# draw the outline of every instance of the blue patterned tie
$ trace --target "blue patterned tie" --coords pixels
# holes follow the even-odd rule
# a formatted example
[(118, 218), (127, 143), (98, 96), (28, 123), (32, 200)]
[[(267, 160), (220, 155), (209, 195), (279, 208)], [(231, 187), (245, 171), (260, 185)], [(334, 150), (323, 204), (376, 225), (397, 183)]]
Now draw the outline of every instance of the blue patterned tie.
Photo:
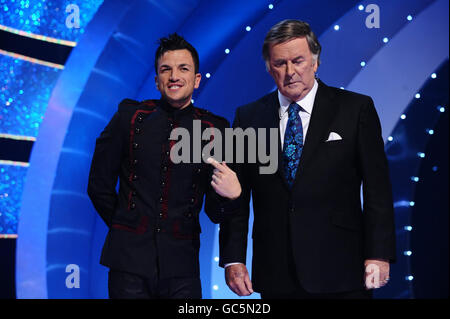
[(299, 114), (301, 107), (296, 103), (291, 103), (288, 109), (289, 116), (285, 132), (284, 139), (283, 162), (283, 166), (286, 179), (289, 186), (292, 187), (295, 177), (301, 154), (303, 146), (303, 131), (301, 119)]

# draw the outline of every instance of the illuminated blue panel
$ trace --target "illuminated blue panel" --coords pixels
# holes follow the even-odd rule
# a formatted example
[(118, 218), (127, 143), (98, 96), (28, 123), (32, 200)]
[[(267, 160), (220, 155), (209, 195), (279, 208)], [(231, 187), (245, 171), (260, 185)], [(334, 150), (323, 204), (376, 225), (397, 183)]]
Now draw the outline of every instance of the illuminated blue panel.
[(17, 221), (18, 217), (17, 214), (20, 204), (23, 186), (23, 185), (28, 167), (6, 165), (0, 165), (0, 234), (17, 234)]
[[(397, 248), (397, 261), (392, 266), (390, 271), (392, 280), (386, 288), (376, 292), (375, 296), (383, 298), (415, 298), (413, 283), (409, 280), (404, 280), (406, 276), (417, 271), (417, 266), (424, 261), (418, 259), (412, 260), (410, 252), (417, 248), (410, 239), (415, 233), (416, 227), (420, 228), (424, 225), (419, 225), (415, 214), (422, 214), (423, 211), (413, 209), (416, 205), (415, 201), (418, 197), (418, 184), (423, 183), (422, 177), (418, 177), (423, 168), (424, 160), (416, 154), (429, 149), (429, 143), (432, 137), (425, 129), (429, 127), (435, 128), (441, 119), (442, 115), (434, 106), (442, 104), (448, 104), (448, 72), (449, 66), (447, 58), (445, 63), (434, 71), (438, 79), (427, 77), (423, 78), (428, 79), (425, 84), (419, 91), (423, 95), (421, 99), (411, 98), (411, 102), (404, 111), (406, 115), (405, 120), (399, 121), (392, 132), (393, 140), (386, 145), (386, 153), (389, 162), (394, 200)], [(433, 210), (433, 219), (437, 218), (438, 211)], [(426, 159), (431, 160), (432, 154), (428, 154)], [(420, 246), (427, 247), (424, 243)], [(437, 241), (435, 247), (439, 247)], [(430, 280), (428, 277), (422, 280)], [(419, 294), (424, 292), (415, 291)], [(440, 15), (436, 14), (435, 19)]]
[[(32, 33), (66, 40), (75, 41), (85, 32), (85, 28), (104, 0), (77, 1), (69, 0), (17, 0), (13, 1), (7, 0), (0, 0), (0, 24)], [(75, 4), (79, 6), (80, 22), (80, 28), (68, 28), (65, 23), (67, 17), (72, 11), (66, 13), (66, 7), (70, 4)]]
[[(396, 34), (410, 23), (406, 18), (409, 13), (415, 16), (431, 4), (434, 0), (411, 0), (406, 3), (402, 1), (381, 1), (376, 2), (369, 0), (360, 2), (334, 23), (330, 27), (320, 38), (322, 46), (321, 59), (323, 63), (318, 70), (319, 77), (325, 79), (327, 84), (332, 86), (348, 88), (348, 83), (353, 79), (354, 75), (361, 71), (361, 64), (364, 60), (366, 68), (370, 64), (370, 60), (378, 51), (383, 49), (387, 45), (382, 39), (386, 37), (391, 41)], [(369, 4), (377, 4), (379, 8), (380, 18), (380, 28), (368, 28), (365, 20), (369, 18), (372, 11), (366, 12), (366, 8), (370, 10)], [(338, 32), (334, 28), (335, 24), (340, 26)], [(364, 10), (359, 10), (359, 5), (363, 6)]]
[(0, 55), (0, 86), (0, 132), (10, 134), (36, 137), (46, 109), (52, 90), (61, 71), (60, 69), (53, 68), (6, 56)]
[[(410, 102), (415, 99), (416, 94), (436, 69), (440, 65), (448, 58), (449, 50), (449, 30), (445, 26), (449, 24), (449, 2), (445, 0), (437, 0), (418, 13), (412, 21), (407, 23), (387, 44), (380, 48), (349, 84), (347, 89), (369, 95), (373, 98), (382, 124), (384, 141), (390, 135), (400, 116)], [(422, 37), (422, 41), (413, 41), (418, 36)], [(433, 33), (433, 37), (425, 36)], [(417, 63), (418, 59), (422, 63)]]

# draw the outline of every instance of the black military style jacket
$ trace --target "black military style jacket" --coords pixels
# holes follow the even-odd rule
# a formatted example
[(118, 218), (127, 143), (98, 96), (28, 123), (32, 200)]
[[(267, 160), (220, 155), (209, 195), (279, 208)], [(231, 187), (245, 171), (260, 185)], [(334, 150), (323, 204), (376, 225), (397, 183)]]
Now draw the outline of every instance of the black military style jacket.
[[(88, 194), (97, 212), (110, 228), (103, 248), (100, 263), (112, 269), (124, 271), (144, 276), (152, 276), (156, 273), (162, 278), (199, 275), (199, 237), (200, 231), (199, 215), (205, 198), (205, 212), (214, 223), (222, 222), (239, 207), (238, 200), (229, 200), (218, 195), (211, 186), (212, 166), (204, 162), (194, 163), (193, 144), (199, 138), (194, 133), (194, 120), (201, 124), (201, 132), (208, 127), (219, 129), (225, 137), (224, 129), (230, 126), (226, 119), (190, 105), (180, 110), (173, 108), (163, 100), (147, 100), (142, 102), (126, 99), (120, 103), (118, 110), (97, 140), (90, 171), (88, 187)], [(190, 136), (190, 163), (173, 163), (170, 158), (170, 149), (178, 142), (169, 138), (173, 128), (185, 128)], [(208, 140), (200, 142), (202, 149)], [(119, 182), (118, 194), (116, 190), (118, 178)]]

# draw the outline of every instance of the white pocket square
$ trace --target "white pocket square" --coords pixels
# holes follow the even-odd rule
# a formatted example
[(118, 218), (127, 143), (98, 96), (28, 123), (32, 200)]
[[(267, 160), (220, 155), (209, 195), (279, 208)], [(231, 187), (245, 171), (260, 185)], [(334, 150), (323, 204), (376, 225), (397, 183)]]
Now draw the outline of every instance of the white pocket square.
[(331, 132), (329, 135), (328, 140), (327, 138), (326, 142), (333, 141), (342, 140), (342, 137), (338, 134), (334, 132)]

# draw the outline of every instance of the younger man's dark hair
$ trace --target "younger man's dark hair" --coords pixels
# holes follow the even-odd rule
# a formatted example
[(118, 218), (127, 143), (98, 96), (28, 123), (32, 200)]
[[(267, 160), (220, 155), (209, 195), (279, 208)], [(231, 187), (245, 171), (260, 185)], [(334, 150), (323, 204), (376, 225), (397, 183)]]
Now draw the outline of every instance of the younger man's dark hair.
[(195, 68), (195, 73), (199, 73), (199, 57), (197, 52), (195, 48), (181, 36), (176, 33), (172, 33), (168, 37), (164, 37), (159, 39), (159, 46), (156, 51), (155, 56), (155, 71), (158, 75), (158, 69), (157, 71), (159, 57), (160, 58), (165, 52), (169, 51), (187, 49), (191, 54), (194, 62)]

